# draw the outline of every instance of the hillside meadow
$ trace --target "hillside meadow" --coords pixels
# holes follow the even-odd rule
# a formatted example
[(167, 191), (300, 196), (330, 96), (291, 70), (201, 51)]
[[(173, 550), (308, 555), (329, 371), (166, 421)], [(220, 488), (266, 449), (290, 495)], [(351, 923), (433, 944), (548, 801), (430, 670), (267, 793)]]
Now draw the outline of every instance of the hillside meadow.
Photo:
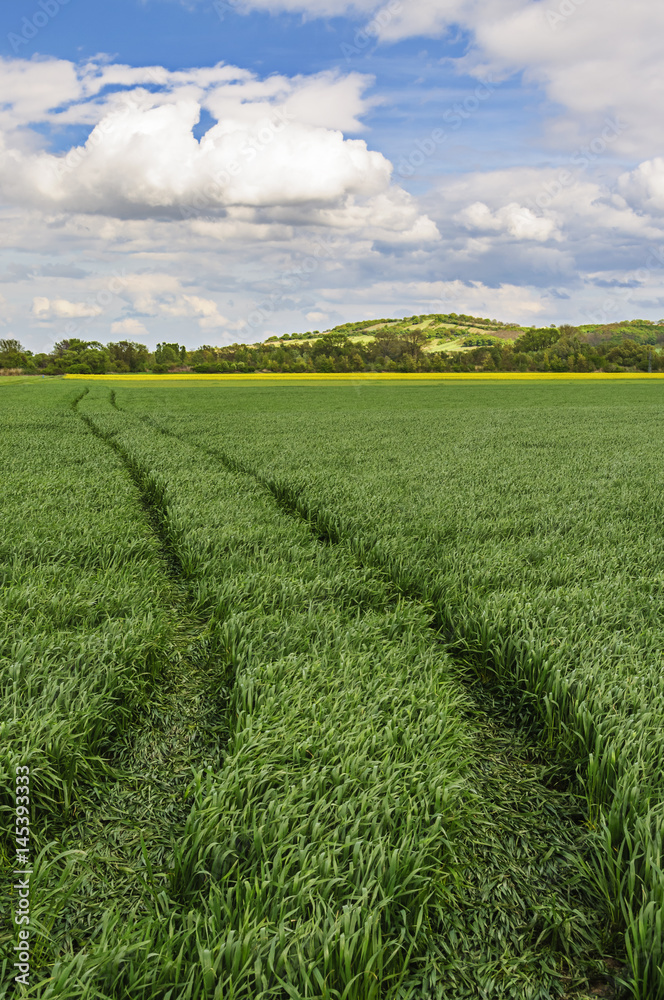
[(178, 373), (214, 374), (303, 375), (351, 373), (408, 374), (498, 372), (521, 373), (650, 373), (664, 370), (664, 321), (640, 320), (574, 326), (526, 327), (481, 317), (452, 313), (347, 322), (330, 330), (287, 333), (250, 344), (251, 328), (245, 328), (243, 342), (218, 346), (205, 344), (195, 348), (177, 343), (159, 343), (153, 352), (143, 343), (125, 340), (104, 344), (71, 336), (55, 343), (50, 353), (32, 353), (16, 339), (0, 339), (0, 376), (41, 375), (47, 376), (145, 373), (174, 375)]

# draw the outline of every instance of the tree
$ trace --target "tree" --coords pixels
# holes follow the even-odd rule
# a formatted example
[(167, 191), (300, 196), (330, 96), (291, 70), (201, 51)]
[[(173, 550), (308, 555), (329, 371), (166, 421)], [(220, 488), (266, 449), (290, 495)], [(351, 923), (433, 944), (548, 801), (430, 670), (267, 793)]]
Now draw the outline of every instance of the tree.
[(325, 334), (321, 337), (317, 338), (316, 342), (312, 345), (312, 353), (315, 357), (317, 354), (326, 355), (338, 356), (350, 343), (347, 335), (340, 332)]
[(561, 338), (561, 332), (555, 328), (543, 328), (539, 329), (532, 329), (527, 331), (514, 342), (514, 350), (518, 352), (532, 352), (544, 350), (552, 346)]
[(317, 370), (323, 373), (332, 373), (335, 369), (335, 358), (321, 354), (319, 354), (316, 360), (316, 366)]
[(27, 369), (34, 368), (34, 364), (29, 352), (26, 352), (20, 342), (16, 339), (0, 339), (0, 368), (5, 369)]
[(170, 344), (164, 343), (157, 345), (155, 352), (155, 367), (160, 371), (166, 371), (170, 368), (177, 366), (180, 362), (180, 346), (176, 343)]
[(0, 354), (4, 355), (7, 354), (20, 354), (24, 352), (24, 349), (20, 342), (16, 339), (0, 339)]
[(149, 356), (148, 348), (143, 343), (130, 342), (125, 340), (117, 343), (110, 343), (107, 345), (111, 362), (114, 368), (120, 371), (138, 372), (144, 370)]
[(648, 367), (648, 349), (641, 345), (630, 339), (626, 339), (620, 344), (610, 349), (607, 354), (608, 361), (612, 364), (627, 368), (634, 368), (645, 371)]
[(407, 351), (415, 362), (422, 356), (422, 349), (428, 339), (426, 334), (422, 329), (414, 328), (405, 330), (401, 337)]
[(394, 360), (400, 358), (404, 352), (405, 344), (401, 335), (401, 329), (398, 327), (389, 327), (383, 329), (378, 332), (374, 340), (369, 346), (370, 356), (378, 362), (385, 362), (387, 358)]
[(88, 342), (75, 338), (56, 343), (54, 350), (45, 369), (46, 374), (63, 374), (67, 372), (85, 374), (102, 374), (108, 371), (110, 366), (110, 359), (108, 351), (100, 342), (94, 341)]

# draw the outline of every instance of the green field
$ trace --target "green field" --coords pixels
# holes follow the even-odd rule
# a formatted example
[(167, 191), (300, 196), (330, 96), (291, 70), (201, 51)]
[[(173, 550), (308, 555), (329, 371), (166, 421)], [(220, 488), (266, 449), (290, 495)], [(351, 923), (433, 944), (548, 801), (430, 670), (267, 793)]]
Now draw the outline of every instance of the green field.
[[(659, 436), (664, 388), (658, 381), (217, 383), (97, 381), (6, 381), (0, 388), (3, 471), (1, 674), (4, 703), (1, 770), (3, 911), (15, 910), (13, 821), (15, 768), (30, 767), (32, 979), (18, 996), (111, 1000), (268, 1000), (541, 1000), (601, 996), (664, 1000), (664, 663), (664, 537), (661, 526), (664, 462)], [(5, 958), (0, 997), (14, 992), (12, 958)], [(16, 927), (2, 923), (3, 954), (10, 956)]]

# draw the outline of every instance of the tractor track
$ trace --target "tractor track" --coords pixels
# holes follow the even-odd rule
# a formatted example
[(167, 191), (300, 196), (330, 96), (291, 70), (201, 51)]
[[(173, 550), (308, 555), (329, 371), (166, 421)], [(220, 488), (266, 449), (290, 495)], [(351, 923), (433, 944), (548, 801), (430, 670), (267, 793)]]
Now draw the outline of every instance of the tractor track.
[(106, 908), (115, 906), (139, 917), (169, 885), (173, 847), (181, 833), (193, 801), (192, 784), (195, 774), (210, 769), (219, 770), (229, 735), (227, 705), (232, 678), (214, 643), (210, 621), (195, 614), (176, 543), (168, 529), (166, 497), (154, 478), (109, 434), (104, 432), (89, 415), (81, 412), (77, 406), (88, 393), (87, 388), (70, 403), (73, 411), (118, 458), (134, 486), (145, 517), (158, 543), (159, 554), (170, 588), (175, 651), (149, 701), (115, 743), (107, 759), (109, 775), (94, 792), (91, 803), (64, 832), (63, 843), (86, 850), (85, 868), (96, 873), (88, 893), (79, 898), (66, 937), (72, 951), (83, 949), (99, 921), (99, 898), (104, 897)]
[[(583, 883), (584, 857), (588, 848), (585, 801), (577, 785), (575, 761), (561, 760), (554, 750), (538, 740), (533, 717), (514, 695), (487, 686), (486, 658), (474, 657), (467, 649), (462, 656), (449, 616), (434, 608), (421, 589), (396, 581), (382, 563), (358, 553), (344, 532), (317, 510), (308, 508), (290, 484), (273, 480), (221, 449), (209, 448), (169, 430), (145, 414), (137, 418), (158, 433), (174, 439), (221, 463), (228, 471), (249, 478), (285, 515), (302, 520), (322, 545), (343, 545), (358, 564), (371, 569), (399, 596), (422, 606), (429, 613), (431, 638), (448, 655), (473, 705), (465, 717), (475, 729), (482, 762), (476, 775), (483, 794), (491, 804), (490, 813), (506, 848), (496, 851), (495, 844), (474, 844), (468, 859), (466, 894), (466, 919), (477, 917), (495, 931), (497, 944), (501, 934), (505, 907), (522, 907), (525, 924), (527, 912), (539, 912), (538, 897), (545, 896), (550, 914), (540, 917), (542, 944), (555, 940), (566, 920), (588, 921), (588, 980), (582, 985), (570, 965), (560, 978), (566, 983), (565, 998), (584, 998), (589, 996), (622, 997), (622, 977), (628, 972), (623, 959), (611, 957), (595, 946), (603, 931), (604, 917), (601, 903)], [(560, 911), (561, 897), (554, 892), (567, 882), (569, 891)], [(535, 877), (532, 876), (543, 854), (548, 861)]]

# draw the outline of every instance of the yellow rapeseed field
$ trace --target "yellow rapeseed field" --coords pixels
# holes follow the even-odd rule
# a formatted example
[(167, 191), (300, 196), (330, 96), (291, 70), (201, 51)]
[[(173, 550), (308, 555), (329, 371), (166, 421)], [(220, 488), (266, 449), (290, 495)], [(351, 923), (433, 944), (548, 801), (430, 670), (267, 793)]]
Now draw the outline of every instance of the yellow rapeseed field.
[(594, 372), (590, 373), (551, 373), (529, 372), (524, 373), (502, 372), (476, 372), (472, 373), (297, 373), (205, 374), (186, 373), (164, 374), (129, 373), (98, 375), (66, 374), (65, 379), (93, 380), (156, 381), (265, 381), (269, 382), (284, 381), (341, 381), (410, 380), (445, 381), (462, 380), (483, 381), (506, 380), (526, 381), (531, 380), (595, 380), (664, 379), (664, 373), (623, 372), (617, 373)]

